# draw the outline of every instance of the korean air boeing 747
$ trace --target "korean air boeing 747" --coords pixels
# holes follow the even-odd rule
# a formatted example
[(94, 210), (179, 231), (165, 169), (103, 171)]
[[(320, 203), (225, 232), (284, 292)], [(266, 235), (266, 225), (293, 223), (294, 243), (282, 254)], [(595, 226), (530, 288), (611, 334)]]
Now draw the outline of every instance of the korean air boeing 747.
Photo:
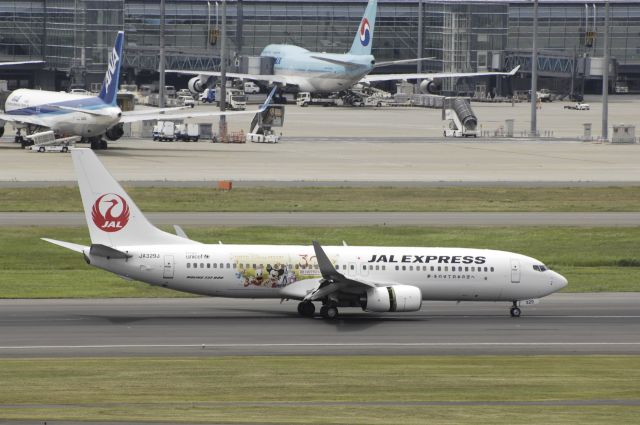
[(101, 92), (98, 96), (91, 96), (38, 90), (20, 89), (13, 91), (7, 99), (4, 113), (0, 113), (0, 137), (4, 132), (5, 122), (11, 122), (16, 128), (26, 128), (28, 132), (40, 131), (44, 129), (51, 129), (58, 135), (70, 135), (84, 137), (90, 141), (92, 148), (107, 148), (107, 143), (102, 137), (112, 141), (119, 139), (123, 134), (122, 123), (160, 119), (179, 119), (239, 114), (253, 114), (264, 111), (266, 103), (260, 110), (227, 112), (205, 112), (177, 111), (184, 108), (156, 108), (137, 111), (123, 112), (116, 104), (124, 44), (124, 31), (119, 31), (111, 53)]
[(500, 301), (512, 303), (510, 316), (519, 317), (521, 301), (534, 300), (556, 292), (567, 285), (567, 280), (534, 258), (510, 252), (482, 249), (460, 248), (359, 246), (322, 246), (316, 241), (307, 246), (203, 244), (180, 236), (167, 233), (153, 226), (90, 149), (71, 149), (91, 241), (90, 246), (48, 239), (44, 240), (82, 254), (87, 263), (125, 278), (179, 291), (217, 297), (290, 299), (299, 300), (298, 311), (302, 316), (314, 316), (316, 303), (321, 303), (320, 315), (329, 319), (337, 317), (339, 307), (358, 307), (371, 312), (407, 312), (420, 310), (424, 300), (477, 301)]
[[(226, 72), (227, 77), (245, 80), (262, 81), (272, 85), (295, 87), (300, 92), (323, 93), (332, 93), (349, 89), (358, 83), (367, 84), (378, 81), (394, 81), (414, 79), (422, 79), (421, 88), (433, 94), (438, 91), (438, 86), (434, 80), (445, 78), (486, 76), (496, 75), (513, 76), (518, 71), (519, 66), (508, 72), (443, 73), (382, 74), (368, 75), (377, 66), (414, 61), (414, 59), (377, 63), (371, 52), (373, 41), (377, 10), (377, 0), (369, 0), (363, 17), (359, 25), (350, 50), (345, 54), (339, 54), (312, 52), (299, 46), (283, 44), (270, 44), (263, 49), (261, 56), (274, 59), (273, 75), (249, 74)], [(189, 89), (195, 93), (204, 91), (208, 77), (219, 77), (221, 72), (211, 71), (193, 71), (167, 70), (169, 72), (195, 76), (188, 83)]]

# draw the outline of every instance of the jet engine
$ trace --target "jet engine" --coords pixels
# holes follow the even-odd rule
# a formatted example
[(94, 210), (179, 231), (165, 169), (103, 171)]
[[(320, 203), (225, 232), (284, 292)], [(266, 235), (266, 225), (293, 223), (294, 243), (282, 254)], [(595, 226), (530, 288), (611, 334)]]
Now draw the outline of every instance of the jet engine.
[(115, 141), (121, 138), (124, 134), (123, 124), (121, 123), (109, 128), (105, 133), (105, 135), (109, 141)]
[(420, 289), (414, 286), (406, 285), (396, 285), (392, 286), (369, 288), (364, 296), (360, 298), (361, 305), (363, 310), (374, 312), (401, 312), (416, 311), (421, 308), (422, 296)]
[(421, 93), (435, 94), (439, 94), (440, 93), (442, 88), (441, 83), (435, 80), (423, 80), (420, 84), (419, 88)]
[(208, 78), (207, 76), (199, 75), (189, 80), (188, 84), (188, 88), (192, 94), (196, 94), (204, 92)]

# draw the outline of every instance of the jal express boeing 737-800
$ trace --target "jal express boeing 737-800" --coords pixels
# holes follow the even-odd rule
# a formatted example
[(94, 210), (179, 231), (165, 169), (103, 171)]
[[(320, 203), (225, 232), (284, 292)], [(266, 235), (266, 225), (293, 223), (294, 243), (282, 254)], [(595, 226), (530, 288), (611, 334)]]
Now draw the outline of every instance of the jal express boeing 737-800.
[(88, 264), (116, 274), (124, 278), (180, 291), (218, 297), (291, 299), (299, 301), (298, 310), (301, 315), (312, 316), (315, 312), (315, 301), (322, 304), (321, 315), (326, 318), (336, 318), (339, 307), (358, 307), (370, 312), (404, 312), (420, 310), (423, 300), (475, 301), (506, 301), (511, 303), (511, 316), (520, 316), (519, 302), (544, 297), (565, 287), (567, 280), (534, 258), (511, 252), (482, 249), (460, 248), (360, 246), (322, 246), (315, 241), (307, 246), (204, 244), (165, 232), (153, 226), (90, 149), (71, 149), (91, 241), (90, 246), (48, 239), (44, 240), (82, 254)]

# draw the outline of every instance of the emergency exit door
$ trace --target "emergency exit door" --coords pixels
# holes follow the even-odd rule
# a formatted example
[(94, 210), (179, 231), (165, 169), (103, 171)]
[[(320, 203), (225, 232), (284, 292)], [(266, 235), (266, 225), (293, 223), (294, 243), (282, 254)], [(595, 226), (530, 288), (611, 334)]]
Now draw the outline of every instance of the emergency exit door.
[(174, 256), (170, 255), (165, 255), (164, 258), (163, 277), (166, 279), (172, 279), (174, 276)]
[(511, 262), (511, 282), (514, 283), (518, 283), (520, 282), (521, 274), (520, 261), (516, 259), (512, 259)]

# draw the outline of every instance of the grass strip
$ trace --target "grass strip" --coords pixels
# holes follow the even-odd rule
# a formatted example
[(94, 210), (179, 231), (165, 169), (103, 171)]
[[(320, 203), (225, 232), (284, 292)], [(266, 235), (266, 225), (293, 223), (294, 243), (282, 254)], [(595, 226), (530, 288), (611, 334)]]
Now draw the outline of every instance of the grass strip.
[[(299, 424), (468, 423), (564, 424), (637, 423), (640, 405), (620, 405), (623, 400), (640, 401), (640, 356), (342, 356), (308, 357), (279, 356), (273, 357), (145, 358), (0, 359), (0, 418), (30, 420), (141, 421)], [(492, 402), (560, 402), (560, 406), (488, 405)], [(409, 405), (421, 402), (467, 402), (471, 405)]]
[[(230, 191), (218, 191), (212, 184), (212, 188), (146, 187), (130, 187), (126, 189), (142, 210), (149, 212), (381, 212), (441, 212), (445, 211), (470, 212), (631, 212), (640, 211), (640, 187), (568, 187), (564, 188), (492, 187), (329, 187), (279, 188), (275, 187), (237, 188)], [(82, 210), (78, 187), (49, 187), (45, 188), (0, 188), (0, 212), (73, 212)]]
[[(640, 228), (574, 228), (570, 227), (484, 228), (442, 228), (370, 226), (341, 228), (273, 227), (206, 227), (186, 228), (188, 235), (196, 240), (209, 243), (268, 244), (309, 244), (315, 238), (325, 245), (341, 245), (343, 240), (352, 245), (470, 247), (498, 249), (520, 253), (537, 258), (568, 278), (569, 285), (564, 292), (640, 291), (640, 259), (637, 247), (640, 239)], [(81, 298), (104, 297), (169, 297), (188, 296), (181, 293), (123, 280), (114, 275), (86, 265), (81, 255), (47, 243), (38, 239), (45, 237), (83, 244), (89, 244), (87, 229), (81, 228), (9, 227), (3, 229), (2, 241), (0, 248), (0, 298)]]

